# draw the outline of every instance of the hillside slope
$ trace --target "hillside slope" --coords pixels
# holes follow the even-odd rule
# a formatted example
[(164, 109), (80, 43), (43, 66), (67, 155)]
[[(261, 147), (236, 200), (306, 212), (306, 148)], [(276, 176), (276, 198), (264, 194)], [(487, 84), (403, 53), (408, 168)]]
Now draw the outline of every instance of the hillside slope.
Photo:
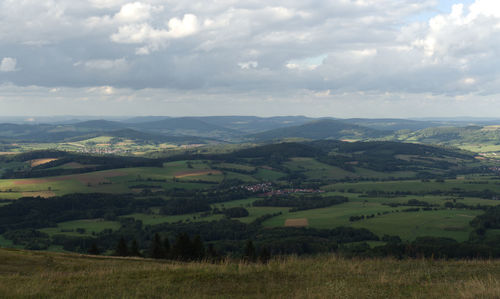
[(370, 259), (363, 260), (338, 258), (334, 256), (325, 256), (310, 258), (292, 258), (273, 260), (268, 264), (247, 264), (229, 261), (220, 264), (200, 263), (182, 263), (142, 259), (133, 259), (91, 256), (0, 249), (0, 298), (46, 297), (55, 298), (153, 298), (186, 298), (217, 297), (232, 298), (251, 297), (268, 298), (304, 298), (308, 297), (327, 298), (468, 298), (498, 298), (500, 294), (500, 284), (498, 276), (500, 272), (500, 261), (440, 261), (418, 260)]
[(290, 138), (301, 138), (317, 140), (318, 139), (357, 139), (376, 138), (383, 137), (389, 133), (353, 124), (346, 123), (342, 121), (327, 119), (310, 122), (302, 125), (276, 129), (247, 136), (258, 141), (276, 140)]
[(399, 132), (398, 139), (403, 141), (418, 142), (436, 144), (445, 144), (452, 145), (472, 143), (491, 144), (498, 144), (500, 139), (500, 126), (468, 126), (466, 127), (440, 127), (428, 128), (409, 133)]

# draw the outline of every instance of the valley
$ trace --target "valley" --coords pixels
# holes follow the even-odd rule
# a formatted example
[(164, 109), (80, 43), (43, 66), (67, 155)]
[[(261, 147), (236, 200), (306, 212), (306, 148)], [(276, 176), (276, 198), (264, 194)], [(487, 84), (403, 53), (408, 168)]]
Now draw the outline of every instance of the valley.
[[(25, 148), (17, 153), (0, 156), (1, 169), (0, 190), (0, 246), (57, 251), (87, 252), (91, 246), (97, 246), (101, 252), (111, 255), (120, 237), (137, 242), (140, 251), (147, 255), (152, 238), (155, 233), (173, 241), (180, 232), (199, 236), (220, 255), (239, 256), (243, 254), (245, 241), (252, 239), (258, 248), (267, 248), (274, 254), (314, 254), (332, 251), (358, 255), (385, 255), (394, 250), (393, 244), (426, 246), (428, 237), (439, 243), (454, 242), (463, 246), (494, 246), (500, 226), (496, 224), (481, 225), (481, 218), (490, 211), (494, 216), (500, 203), (500, 182), (496, 159), (483, 157), (477, 153), (448, 145), (429, 145), (368, 138), (359, 142), (347, 141), (301, 135), (287, 136), (283, 140), (242, 142), (214, 141), (205, 144), (161, 143), (151, 140), (141, 142), (101, 136), (68, 143), (76, 148)], [(130, 149), (119, 153), (89, 152), (81, 150), (94, 147)], [(451, 253), (443, 249), (433, 249), (433, 254), (444, 256), (470, 254), (465, 251)], [(401, 247), (399, 254), (414, 255)], [(496, 255), (496, 249), (486, 249), (489, 255)], [(285, 131), (286, 127), (271, 130)]]

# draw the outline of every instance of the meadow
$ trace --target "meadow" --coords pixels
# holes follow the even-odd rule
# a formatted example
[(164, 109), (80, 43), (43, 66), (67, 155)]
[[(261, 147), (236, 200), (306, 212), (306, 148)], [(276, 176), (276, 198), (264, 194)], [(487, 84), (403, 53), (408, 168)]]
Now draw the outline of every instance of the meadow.
[(187, 263), (136, 258), (101, 257), (69, 254), (0, 249), (0, 298), (154, 298), (360, 298), (498, 298), (500, 294), (500, 262), (495, 260), (446, 261), (419, 259), (396, 260), (391, 258), (377, 259), (348, 259), (334, 255), (321, 255), (314, 257), (277, 257), (266, 264), (241, 262), (236, 260), (224, 260), (219, 263), (195, 262)]

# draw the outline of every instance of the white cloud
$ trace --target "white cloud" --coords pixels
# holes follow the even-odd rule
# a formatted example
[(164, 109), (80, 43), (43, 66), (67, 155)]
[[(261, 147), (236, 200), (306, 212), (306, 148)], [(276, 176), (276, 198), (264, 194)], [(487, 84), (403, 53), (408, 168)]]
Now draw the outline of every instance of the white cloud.
[(470, 77), (463, 79), (463, 83), (467, 85), (472, 85), (476, 83), (478, 81), (474, 78)]
[(173, 18), (169, 20), (168, 25), (169, 28), (168, 35), (173, 38), (179, 38), (191, 35), (197, 33), (199, 29), (199, 24), (198, 19), (195, 15), (191, 14), (185, 14), (183, 19)]
[(434, 57), (441, 60), (451, 56), (465, 56), (490, 52), (495, 49), (490, 48), (489, 45), (499, 45), (498, 41), (500, 18), (500, 2), (493, 0), (478, 0), (466, 9), (463, 4), (457, 4), (452, 7), (451, 13), (443, 15), (438, 15), (432, 18), (428, 23), (424, 38), (415, 40), (414, 45), (421, 47), (425, 52), (427, 56)]
[(469, 20), (473, 20), (477, 18), (482, 15), (482, 16), (500, 18), (500, 2), (492, 0), (476, 0), (475, 3), (471, 4), (470, 9), (469, 7), (470, 12), (469, 16), (466, 18)]
[(158, 6), (152, 5), (148, 3), (138, 2), (134, 2), (130, 3), (127, 3), (121, 6), (118, 12), (113, 15), (108, 14), (101, 16), (93, 16), (89, 17), (85, 20), (84, 25), (94, 30), (97, 29), (101, 29), (104, 27), (109, 27), (113, 28), (120, 25), (127, 25), (146, 22), (153, 18), (153, 14), (163, 12), (163, 6)]
[(104, 8), (111, 8), (118, 7), (123, 4), (127, 0), (88, 0), (92, 6), (103, 9)]
[(87, 89), (87, 93), (92, 93), (101, 95), (108, 96), (112, 95), (116, 93), (115, 88), (114, 88), (111, 86), (101, 86), (97, 87), (94, 87)]
[(238, 65), (241, 69), (246, 70), (253, 68), (257, 68), (258, 66), (258, 62), (256, 61), (249, 61), (245, 62), (239, 62)]
[(359, 57), (372, 57), (376, 55), (377, 55), (377, 49), (364, 49), (362, 50), (354, 50), (353, 49), (352, 54)]
[(14, 58), (8, 57), (4, 57), (6, 58), (3, 58), (0, 64), (0, 72), (11, 72), (16, 71), (17, 60)]
[(144, 21), (151, 17), (151, 11), (155, 8), (149, 4), (145, 4), (140, 2), (134, 2), (132, 3), (128, 3), (122, 6), (119, 12), (115, 14), (114, 19), (118, 21), (118, 22), (127, 23)]
[(86, 69), (93, 70), (126, 70), (128, 66), (128, 65), (127, 61), (123, 58), (118, 59), (114, 60), (101, 59), (89, 60), (85, 62), (84, 63), (80, 62), (75, 63), (75, 66), (78, 66), (83, 65)]
[(146, 23), (128, 25), (120, 26), (117, 33), (115, 33), (111, 36), (111, 40), (116, 43), (135, 44), (146, 44), (142, 47), (136, 49), (136, 53), (144, 55), (150, 53), (150, 51), (157, 51), (167, 43), (171, 39), (183, 38), (197, 33), (200, 29), (198, 18), (192, 14), (185, 14), (182, 19), (177, 18), (173, 18), (168, 21), (168, 29), (157, 29)]

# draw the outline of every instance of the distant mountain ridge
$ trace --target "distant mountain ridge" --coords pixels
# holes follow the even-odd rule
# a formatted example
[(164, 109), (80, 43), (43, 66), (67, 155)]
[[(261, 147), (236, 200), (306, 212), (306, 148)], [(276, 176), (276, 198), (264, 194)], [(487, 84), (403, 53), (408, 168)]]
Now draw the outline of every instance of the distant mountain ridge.
[(369, 119), (357, 118), (345, 119), (323, 118), (311, 118), (303, 116), (289, 116), (267, 117), (245, 116), (170, 117), (156, 116), (147, 116), (120, 120), (96, 119), (66, 123), (51, 123), (47, 124), (25, 123), (20, 124), (8, 123), (0, 123), (0, 140), (7, 142), (59, 142), (79, 140), (101, 136), (106, 136), (156, 142), (198, 143), (213, 142), (261, 142), (294, 138), (314, 140), (323, 139), (352, 140), (387, 140), (455, 145), (461, 142), (480, 142), (492, 144), (499, 144), (500, 134), (496, 125), (500, 125), (500, 121), (488, 120), (483, 122), (488, 125), (466, 126), (450, 125), (449, 122), (400, 119)]

